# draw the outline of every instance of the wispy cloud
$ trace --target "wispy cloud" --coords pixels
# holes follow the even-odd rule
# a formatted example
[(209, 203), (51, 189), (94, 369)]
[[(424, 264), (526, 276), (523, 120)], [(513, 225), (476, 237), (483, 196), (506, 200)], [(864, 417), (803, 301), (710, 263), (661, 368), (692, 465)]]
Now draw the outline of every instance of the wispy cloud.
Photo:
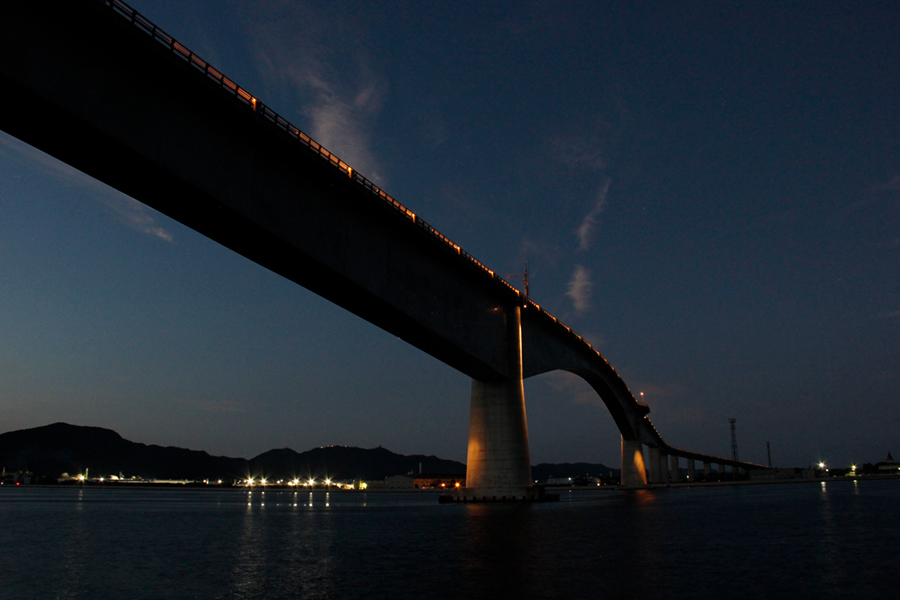
[(606, 149), (602, 144), (598, 144), (596, 140), (582, 136), (561, 137), (551, 141), (552, 156), (555, 160), (570, 168), (585, 169), (596, 171), (601, 171), (607, 167), (608, 162)]
[(174, 235), (156, 222), (156, 211), (76, 169), (35, 148), (5, 134), (0, 134), (0, 154), (20, 160), (30, 165), (36, 166), (46, 175), (53, 178), (63, 185), (84, 190), (89, 197), (105, 206), (114, 214), (119, 222), (142, 233), (156, 237), (169, 243), (174, 243)]
[(592, 287), (591, 274), (590, 270), (581, 265), (576, 265), (571, 278), (568, 282), (566, 296), (572, 300), (574, 310), (580, 315), (590, 309), (591, 305), (591, 293)]
[(80, 171), (31, 146), (4, 132), (0, 132), (0, 155), (7, 159), (16, 160), (29, 165), (37, 166), (49, 176), (63, 183), (82, 185), (88, 184), (95, 185), (101, 185)]
[(896, 191), (900, 190), (900, 175), (898, 175), (889, 181), (882, 184), (877, 185), (873, 188), (876, 190), (891, 190)]
[(415, 120), (419, 122), (420, 134), (424, 143), (430, 146), (435, 147), (440, 146), (450, 138), (452, 129), (441, 109), (441, 101), (437, 98), (433, 96), (420, 99), (417, 103), (417, 108), (415, 116)]
[(305, 104), (304, 109), (311, 121), (310, 135), (320, 143), (333, 151), (349, 164), (366, 175), (370, 179), (382, 182), (384, 178), (370, 147), (371, 125), (381, 108), (383, 92), (379, 83), (373, 78), (366, 78), (350, 83), (343, 84), (325, 79), (322, 74), (307, 71), (303, 73), (292, 73), (291, 84), (298, 88), (308, 88), (312, 93), (313, 98)]
[[(568, 129), (547, 136), (551, 141), (548, 147), (550, 164), (563, 165), (566, 178), (577, 183), (561, 198), (566, 214), (572, 221), (576, 255), (587, 253), (597, 240), (602, 223), (602, 218), (608, 207), (614, 168), (612, 164), (618, 154), (617, 150), (624, 136), (627, 120), (627, 112), (622, 104), (612, 97), (602, 106), (595, 107), (595, 112), (575, 120), (578, 125), (570, 125)], [(584, 265), (575, 265), (572, 275), (567, 284), (566, 296), (571, 300), (576, 313), (581, 314), (590, 309), (592, 288), (591, 273)]]
[(627, 112), (622, 104), (614, 100), (611, 105), (600, 107), (594, 114), (577, 116), (573, 118), (567, 130), (558, 131), (548, 136), (550, 140), (548, 147), (551, 159), (573, 169), (584, 169), (601, 173), (607, 170), (624, 135), (627, 120)]
[(157, 224), (153, 210), (141, 203), (127, 196), (108, 194), (98, 198), (118, 219), (123, 224), (142, 233), (156, 237), (168, 243), (174, 243), (174, 237), (171, 232)]
[(299, 108), (307, 123), (296, 123), (313, 138), (370, 179), (384, 186), (384, 174), (371, 148), (372, 128), (382, 108), (387, 87), (383, 78), (367, 61), (368, 54), (359, 44), (368, 37), (358, 29), (363, 26), (351, 20), (336, 26), (334, 13), (326, 17), (317, 6), (269, 3), (255, 10), (256, 21), (250, 29), (257, 55), (258, 67), (264, 78), (293, 90), (293, 95), (281, 99), (287, 106), (275, 106), (276, 110), (287, 116), (292, 108)]
[(583, 251), (589, 249), (594, 231), (599, 224), (601, 215), (606, 207), (608, 191), (611, 181), (608, 177), (602, 184), (592, 208), (583, 219), (576, 231), (578, 239), (578, 250)]

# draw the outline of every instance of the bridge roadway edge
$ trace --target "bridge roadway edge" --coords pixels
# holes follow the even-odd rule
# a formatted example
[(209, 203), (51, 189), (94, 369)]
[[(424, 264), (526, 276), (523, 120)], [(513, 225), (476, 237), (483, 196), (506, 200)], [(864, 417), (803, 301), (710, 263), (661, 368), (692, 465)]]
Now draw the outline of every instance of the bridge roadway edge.
[[(38, 5), (17, 2), (5, 6), (0, 41), (0, 128), (148, 205), (406, 341), (478, 381), (503, 380), (507, 374), (503, 321), (497, 313), (522, 299), (464, 260), (451, 260), (452, 249), (382, 202), (349, 178), (339, 177), (331, 165), (271, 125), (213, 85), (199, 85), (189, 63), (158, 57), (171, 52), (127, 29), (127, 21), (87, 8), (103, 2), (45, 2)], [(603, 399), (625, 440), (641, 442), (678, 455), (727, 464), (727, 459), (672, 448), (662, 440), (620, 377), (601, 356), (572, 334), (567, 340), (556, 320), (526, 301), (522, 315), (524, 377), (562, 368), (584, 377)], [(336, 235), (324, 236), (317, 223), (337, 223)], [(375, 238), (392, 240), (385, 250), (373, 251)], [(98, 102), (105, 108), (102, 120), (92, 120)], [(535, 343), (539, 330), (553, 342)], [(551, 368), (547, 360), (554, 355), (564, 358)], [(103, 69), (120, 74), (115, 80), (103, 76)], [(205, 172), (202, 182), (190, 173)], [(555, 343), (568, 351), (549, 350)], [(293, 186), (302, 181), (303, 191)]]

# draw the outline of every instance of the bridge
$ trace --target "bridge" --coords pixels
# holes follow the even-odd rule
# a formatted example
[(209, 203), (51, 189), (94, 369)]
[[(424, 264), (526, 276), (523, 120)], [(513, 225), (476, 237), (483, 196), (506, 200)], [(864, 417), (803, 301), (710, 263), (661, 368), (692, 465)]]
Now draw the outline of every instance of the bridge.
[(694, 479), (696, 462), (741, 470), (765, 466), (676, 448), (666, 443), (649, 420), (647, 405), (637, 401), (615, 369), (588, 342), (365, 177), (272, 110), (268, 106), (120, 0), (49, 0), (5, 3), (0, 28), (0, 129), (163, 213), (412, 344), (472, 378), (466, 488), (459, 500), (533, 499), (523, 379), (555, 370), (567, 370), (585, 379), (600, 396), (621, 433), (622, 483), (627, 488), (678, 480), (682, 459)]

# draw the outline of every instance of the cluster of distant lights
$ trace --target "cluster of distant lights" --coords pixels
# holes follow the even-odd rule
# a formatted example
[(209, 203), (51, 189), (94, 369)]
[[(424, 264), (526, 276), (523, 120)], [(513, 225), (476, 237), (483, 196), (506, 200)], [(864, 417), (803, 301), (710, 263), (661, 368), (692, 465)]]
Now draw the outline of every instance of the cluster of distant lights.
[[(819, 462), (818, 465), (818, 469), (823, 470), (826, 472), (830, 471), (827, 467), (825, 462)], [(852, 464), (850, 468), (851, 474), (855, 476), (857, 471), (857, 466), (856, 464)]]
[(243, 485), (247, 487), (277, 485), (286, 485), (290, 487), (299, 487), (312, 488), (322, 486), (339, 488), (340, 489), (353, 489), (352, 484), (332, 481), (329, 477), (320, 481), (313, 478), (301, 480), (297, 478), (289, 480), (278, 480), (273, 482), (264, 477), (259, 479), (252, 477), (242, 481)]
[[(354, 485), (350, 484), (333, 481), (329, 478), (319, 481), (313, 478), (302, 480), (297, 478), (290, 480), (278, 480), (273, 483), (266, 478), (262, 478), (258, 479), (251, 477), (242, 481), (244, 486), (248, 487), (274, 485), (286, 485), (290, 487), (299, 487), (312, 488), (323, 485), (327, 487), (335, 487), (341, 489), (354, 489)], [(820, 470), (828, 471), (826, 463), (820, 461), (817, 466)], [(76, 479), (79, 481), (86, 481), (86, 474), (79, 474)], [(359, 489), (366, 489), (368, 485), (362, 481), (359, 485)], [(857, 470), (857, 465), (853, 464), (850, 471), (855, 475)], [(101, 477), (97, 480), (103, 482), (105, 478)], [(460, 483), (456, 482), (455, 487), (460, 487)], [(442, 482), (441, 487), (447, 486)], [(217, 483), (222, 484), (221, 479)], [(602, 484), (597, 483), (598, 486)]]

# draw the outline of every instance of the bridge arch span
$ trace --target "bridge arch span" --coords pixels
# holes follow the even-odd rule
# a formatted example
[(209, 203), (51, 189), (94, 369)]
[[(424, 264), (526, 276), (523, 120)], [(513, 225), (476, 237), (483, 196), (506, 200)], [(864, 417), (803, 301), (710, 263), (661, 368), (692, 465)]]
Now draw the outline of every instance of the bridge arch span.
[(627, 440), (640, 440), (642, 428), (640, 424), (647, 412), (646, 406), (637, 402), (622, 378), (608, 362), (584, 340), (572, 333), (547, 313), (528, 304), (522, 312), (522, 343), (523, 379), (553, 371), (562, 370), (575, 374), (585, 380), (597, 393), (609, 411), (623, 438)]

